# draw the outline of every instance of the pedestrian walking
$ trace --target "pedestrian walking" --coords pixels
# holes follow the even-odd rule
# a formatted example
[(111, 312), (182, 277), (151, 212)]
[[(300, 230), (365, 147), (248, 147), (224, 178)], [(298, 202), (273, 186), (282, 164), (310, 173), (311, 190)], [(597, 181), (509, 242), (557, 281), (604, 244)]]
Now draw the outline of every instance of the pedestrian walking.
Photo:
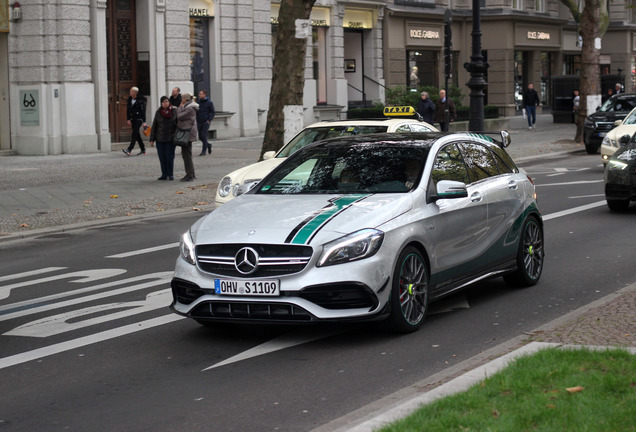
[(171, 92), (171, 95), (169, 99), (170, 105), (176, 108), (177, 108), (181, 105), (182, 95), (181, 97), (181, 92), (179, 87), (174, 87)]
[(206, 90), (201, 90), (198, 95), (198, 102), (199, 108), (197, 114), (197, 128), (198, 136), (202, 143), (202, 150), (199, 156), (206, 156), (206, 150), (208, 154), (211, 154), (212, 146), (208, 141), (208, 133), (211, 122), (215, 115), (215, 109), (213, 103), (209, 98)]
[(428, 92), (424, 91), (421, 94), (421, 98), (418, 102), (418, 106), (416, 111), (422, 116), (424, 122), (426, 122), (432, 125), (434, 122), (434, 117), (436, 108), (434, 103), (430, 100)]
[(161, 169), (161, 175), (157, 180), (174, 180), (174, 174), (173, 174), (175, 150), (174, 139), (174, 134), (177, 122), (177, 109), (170, 104), (170, 99), (166, 96), (162, 96), (160, 100), (161, 105), (155, 113), (151, 129), (149, 140), (151, 144), (156, 143), (156, 147)]
[(523, 103), (527, 114), (527, 118), (529, 129), (535, 128), (536, 120), (536, 108), (540, 102), (539, 97), (536, 91), (533, 87), (533, 83), (529, 83), (527, 88), (523, 95)]
[(186, 145), (181, 147), (182, 158), (183, 158), (186, 175), (180, 181), (192, 181), (196, 178), (192, 156), (192, 142), (197, 140), (198, 135), (196, 125), (196, 120), (198, 108), (198, 104), (192, 100), (192, 95), (186, 92), (182, 94), (182, 100), (181, 104), (177, 109), (177, 128), (191, 131)]
[(146, 152), (144, 143), (140, 133), (140, 129), (142, 126), (146, 127), (146, 98), (142, 95), (139, 94), (139, 89), (133, 86), (130, 90), (129, 97), (127, 103), (127, 124), (132, 127), (131, 141), (127, 149), (121, 150), (128, 156), (130, 156), (135, 145), (135, 143), (138, 143), (140, 148), (138, 155), (146, 155)]
[[(435, 110), (434, 117), (435, 121), (439, 123), (441, 131), (448, 131), (449, 124), (446, 122), (453, 122), (456, 118), (456, 110), (453, 101), (449, 98), (446, 97), (446, 92), (443, 88), (439, 92), (439, 98), (435, 106)], [(446, 113), (447, 109), (449, 116), (447, 121)]]
[(624, 93), (624, 89), (621, 83), (616, 83), (615, 85), (615, 89), (614, 94), (617, 94)]

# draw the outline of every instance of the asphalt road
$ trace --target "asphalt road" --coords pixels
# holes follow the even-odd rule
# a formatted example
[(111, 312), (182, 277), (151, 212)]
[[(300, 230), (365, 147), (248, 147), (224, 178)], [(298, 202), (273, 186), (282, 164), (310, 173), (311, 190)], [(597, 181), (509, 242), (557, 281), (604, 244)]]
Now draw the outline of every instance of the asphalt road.
[(186, 214), (0, 244), (0, 429), (8, 431), (58, 430), (131, 431), (217, 430), (222, 431), (308, 431), (325, 425), (382, 398), (544, 324), (636, 281), (636, 267), (633, 262), (636, 205), (625, 214), (610, 213), (604, 203), (600, 158), (580, 152), (566, 157), (549, 157), (522, 165), (537, 184), (539, 204), (545, 219), (546, 262), (541, 284), (528, 289), (509, 289), (500, 278), (480, 284), (434, 305), (425, 325), (416, 334), (395, 336), (376, 324), (338, 325), (303, 327), (265, 326), (220, 326), (210, 329), (172, 314), (166, 308), (170, 301), (169, 281), (177, 254), (175, 243), (199, 214)]

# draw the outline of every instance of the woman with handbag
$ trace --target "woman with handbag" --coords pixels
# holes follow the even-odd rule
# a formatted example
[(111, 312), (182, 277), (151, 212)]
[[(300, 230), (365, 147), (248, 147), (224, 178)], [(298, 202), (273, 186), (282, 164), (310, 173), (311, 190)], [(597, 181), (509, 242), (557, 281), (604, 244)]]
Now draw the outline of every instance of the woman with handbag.
[[(186, 92), (182, 94), (182, 99), (181, 104), (177, 109), (177, 129), (175, 133), (175, 143), (181, 144), (182, 153), (186, 174), (180, 181), (192, 181), (196, 178), (194, 168), (192, 156), (192, 142), (198, 139), (197, 127), (195, 127), (196, 121), (196, 117), (198, 106), (193, 100), (191, 94)], [(187, 138), (187, 142), (181, 143), (177, 141), (177, 137), (185, 131), (189, 131)]]
[(161, 171), (161, 175), (157, 180), (174, 180), (173, 170), (174, 164), (175, 146), (173, 141), (176, 127), (177, 114), (177, 110), (170, 105), (170, 99), (166, 96), (161, 96), (161, 105), (157, 110), (155, 114), (150, 133), (149, 140), (151, 146), (156, 142), (157, 153), (160, 161)]

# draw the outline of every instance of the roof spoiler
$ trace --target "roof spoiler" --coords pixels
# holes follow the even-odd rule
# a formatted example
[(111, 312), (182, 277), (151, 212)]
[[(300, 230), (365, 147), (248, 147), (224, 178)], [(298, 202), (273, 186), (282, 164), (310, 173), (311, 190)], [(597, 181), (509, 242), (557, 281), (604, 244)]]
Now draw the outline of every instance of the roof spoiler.
[(499, 132), (467, 132), (472, 135), (476, 135), (482, 138), (497, 144), (498, 145), (503, 148), (510, 146), (511, 142), (511, 138), (509, 133), (507, 130), (503, 130)]

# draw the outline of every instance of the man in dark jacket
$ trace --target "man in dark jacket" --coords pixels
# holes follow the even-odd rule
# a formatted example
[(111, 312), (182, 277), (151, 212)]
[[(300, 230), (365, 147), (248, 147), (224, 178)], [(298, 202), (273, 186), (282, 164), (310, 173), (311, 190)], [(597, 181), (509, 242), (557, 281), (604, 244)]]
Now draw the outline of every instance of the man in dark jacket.
[(140, 127), (146, 126), (146, 98), (142, 95), (139, 94), (139, 89), (133, 86), (130, 90), (130, 95), (127, 102), (127, 124), (132, 127), (132, 132), (131, 141), (127, 149), (122, 150), (126, 155), (130, 156), (135, 144), (138, 143), (140, 148), (138, 155), (146, 155), (145, 146), (140, 133)]
[(198, 136), (202, 143), (202, 151), (199, 156), (204, 156), (206, 153), (211, 154), (212, 146), (208, 141), (208, 132), (211, 122), (215, 115), (215, 111), (213, 103), (208, 97), (206, 90), (201, 90), (198, 95), (198, 100), (199, 108), (196, 119), (197, 123)]
[(531, 82), (523, 95), (523, 102), (526, 111), (529, 129), (533, 129), (535, 127), (536, 119), (536, 107), (539, 105), (540, 101), (538, 94), (534, 88)]
[(181, 104), (181, 98), (182, 100), (180, 89), (179, 87), (174, 87), (172, 90), (171, 95), (169, 99), (170, 103), (170, 105), (176, 108), (178, 108)]
[(440, 131), (448, 131), (449, 124), (447, 122), (446, 115), (446, 111), (448, 108), (449, 116), (448, 121), (451, 122), (456, 119), (456, 110), (453, 101), (449, 98), (446, 97), (446, 91), (443, 89), (439, 91), (439, 98), (436, 104), (435, 111), (435, 119), (440, 125)]
[(418, 103), (417, 111), (422, 117), (424, 122), (426, 122), (432, 125), (434, 121), (435, 107), (434, 103), (430, 100), (429, 95), (425, 90), (421, 94), (421, 98)]

